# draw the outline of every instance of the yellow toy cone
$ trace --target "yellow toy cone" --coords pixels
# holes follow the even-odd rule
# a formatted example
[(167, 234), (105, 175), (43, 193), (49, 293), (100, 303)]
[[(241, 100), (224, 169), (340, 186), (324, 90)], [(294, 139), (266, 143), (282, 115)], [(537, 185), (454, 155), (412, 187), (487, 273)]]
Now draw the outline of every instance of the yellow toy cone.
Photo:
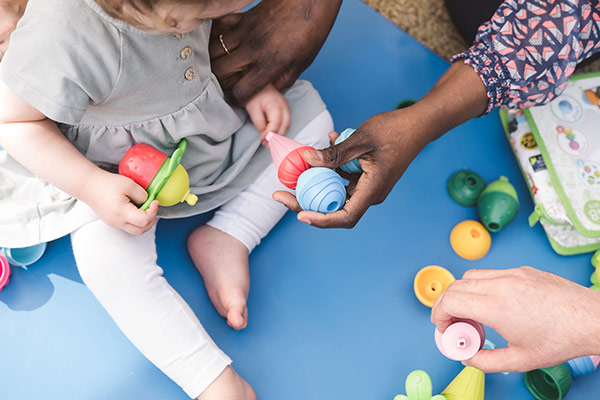
[(446, 398), (448, 400), (484, 400), (485, 376), (483, 372), (473, 367), (465, 367), (446, 388), (442, 393)]

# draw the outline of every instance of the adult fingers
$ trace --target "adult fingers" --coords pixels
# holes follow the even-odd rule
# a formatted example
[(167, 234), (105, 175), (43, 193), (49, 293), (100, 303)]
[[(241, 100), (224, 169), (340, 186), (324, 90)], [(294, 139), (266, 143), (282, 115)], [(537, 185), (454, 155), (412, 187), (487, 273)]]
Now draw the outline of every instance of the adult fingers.
[(454, 290), (449, 292), (449, 288), (438, 297), (432, 308), (431, 315), (431, 322), (435, 324), (438, 330), (442, 332), (453, 322), (455, 318), (468, 318), (486, 324), (489, 318), (489, 296)]
[(469, 280), (474, 280), (493, 279), (503, 277), (509, 275), (513, 269), (473, 269), (466, 271), (463, 275), (462, 279)]
[[(239, 46), (240, 40), (238, 35), (234, 29), (242, 18), (243, 15), (238, 13), (233, 13), (212, 21), (211, 34), (209, 44), (209, 53), (214, 60), (228, 55), (220, 39), (221, 34), (226, 48), (231, 52)], [(227, 33), (228, 42), (225, 42), (225, 36)]]
[(482, 349), (472, 358), (464, 362), (464, 364), (478, 369), (486, 373), (511, 372), (522, 372), (528, 370), (527, 366), (532, 360), (528, 360), (516, 349), (508, 347), (491, 350)]
[(298, 212), (303, 211), (299, 204), (295, 196), (287, 191), (277, 191), (273, 193), (272, 198), (276, 201), (281, 203), (289, 209), (293, 211)]
[(313, 166), (320, 166), (330, 168), (336, 168), (344, 164), (368, 153), (373, 149), (362, 137), (354, 139), (354, 135), (340, 143), (321, 150), (305, 150), (303, 153), (303, 157), (307, 162)]
[(375, 197), (374, 192), (379, 189), (374, 185), (369, 185), (364, 173), (357, 183), (354, 193), (347, 201), (342, 209), (332, 213), (324, 214), (304, 211), (299, 213), (298, 218), (299, 220), (308, 224), (322, 228), (350, 228), (354, 227), (367, 210), (372, 204), (371, 199)]

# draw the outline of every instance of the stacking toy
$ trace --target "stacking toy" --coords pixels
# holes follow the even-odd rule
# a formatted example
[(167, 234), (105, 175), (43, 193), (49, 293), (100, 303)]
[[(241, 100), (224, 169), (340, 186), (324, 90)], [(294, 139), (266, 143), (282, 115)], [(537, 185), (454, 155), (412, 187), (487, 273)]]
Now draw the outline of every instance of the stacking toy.
[(406, 99), (402, 101), (396, 106), (396, 109), (399, 109), (406, 108), (415, 104), (417, 101), (413, 99)]
[(328, 213), (336, 211), (342, 208), (345, 202), (346, 196), (346, 192), (342, 178), (334, 171), (330, 169), (321, 167), (313, 167), (302, 173), (298, 179), (296, 190), (296, 196), (299, 204), (303, 210), (320, 212), (323, 213)]
[(595, 270), (592, 274), (590, 278), (590, 281), (592, 284), (590, 288), (597, 290), (600, 290), (600, 250), (597, 250), (593, 255), (591, 259), (591, 262)]
[(596, 290), (600, 290), (600, 286), (598, 278), (598, 272), (600, 269), (597, 267), (595, 271), (591, 273), (590, 280), (591, 285), (590, 288)]
[(468, 207), (475, 206), (478, 198), (486, 186), (484, 180), (475, 172), (467, 170), (462, 170), (454, 173), (449, 179), (447, 183), (447, 190), (452, 199), (460, 205)]
[(600, 363), (600, 355), (593, 355), (591, 356), (586, 356), (580, 357), (570, 360), (566, 363), (571, 371), (572, 375), (576, 377), (589, 374), (595, 371), (598, 367)]
[(451, 246), (456, 253), (461, 257), (468, 260), (477, 260), (483, 258), (489, 251), (491, 244), (491, 237), (489, 233), (482, 224), (477, 221), (471, 220), (467, 220), (461, 222), (454, 227), (450, 234), (450, 240)]
[(432, 396), (433, 391), (430, 377), (425, 371), (419, 370), (415, 370), (410, 373), (406, 379), (405, 384), (406, 395), (396, 395), (393, 400), (446, 400), (446, 397), (439, 395)]
[(421, 303), (428, 307), (432, 307), (437, 298), (455, 279), (451, 272), (440, 266), (434, 265), (423, 267), (417, 274), (414, 279), (414, 291), (416, 296)]
[(438, 348), (443, 355), (453, 360), (462, 361), (470, 359), (484, 346), (485, 340), (485, 332), (483, 326), (479, 323), (475, 321), (467, 319), (457, 319), (457, 321), (451, 325), (442, 333), (436, 329), (435, 332), (435, 341)]
[(572, 383), (572, 377), (566, 364), (562, 364), (557, 366), (530, 371), (524, 373), (524, 381), (527, 388), (532, 395), (538, 400), (560, 400), (566, 395), (570, 388)]
[(0, 248), (0, 253), (2, 253), (10, 264), (15, 266), (24, 267), (30, 265), (34, 263), (40, 259), (44, 253), (46, 249), (46, 242), (35, 245), (21, 248)]
[(1, 252), (0, 255), (0, 291), (8, 284), (11, 271), (8, 260), (6, 258)]
[(190, 193), (188, 174), (180, 163), (187, 147), (187, 143), (184, 138), (179, 143), (177, 148), (170, 157), (152, 146), (145, 144), (136, 144), (130, 148), (120, 162), (118, 172), (122, 175), (127, 176), (145, 189), (148, 194), (148, 198), (140, 208), (145, 211), (155, 199), (159, 201), (159, 206), (170, 206), (185, 201), (190, 205), (195, 205), (198, 199), (196, 195)]
[[(362, 173), (363, 171), (358, 160), (355, 159), (351, 161), (340, 166), (340, 169), (348, 173)], [(339, 137), (335, 140), (334, 144), (338, 144), (344, 141), (356, 131), (355, 129), (348, 128), (340, 133)]]
[(314, 149), (313, 147), (304, 145), (291, 139), (273, 132), (268, 132), (265, 138), (278, 173), (278, 178), (285, 186), (291, 189), (296, 189), (298, 178), (303, 172), (311, 168), (310, 164), (306, 162), (302, 156), (303, 152), (308, 149)]
[(596, 250), (593, 254), (591, 258), (591, 263), (594, 268), (598, 268), (598, 267), (600, 263), (600, 250)]
[(464, 368), (444, 390), (441, 394), (448, 400), (484, 400), (485, 380), (485, 374), (476, 368), (468, 366)]
[(519, 206), (516, 190), (510, 183), (506, 177), (502, 176), (499, 179), (489, 184), (483, 191), (477, 201), (478, 210), (480, 218), (484, 226), (491, 232), (498, 232), (509, 224), (514, 218), (518, 212)]

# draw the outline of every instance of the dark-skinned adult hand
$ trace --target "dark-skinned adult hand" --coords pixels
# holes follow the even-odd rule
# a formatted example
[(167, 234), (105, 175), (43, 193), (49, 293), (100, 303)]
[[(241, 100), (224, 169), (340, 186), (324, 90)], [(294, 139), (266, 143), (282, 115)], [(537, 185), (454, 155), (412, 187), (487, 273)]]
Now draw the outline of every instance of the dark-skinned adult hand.
[[(244, 13), (232, 14), (213, 21), (209, 48), (211, 57), (212, 69), (225, 91), (229, 94), (230, 100), (240, 106), (244, 106), (248, 100), (270, 83), (280, 90), (288, 88), (313, 61), (326, 39), (333, 25), (341, 4), (341, 0), (262, 0), (259, 4)], [(220, 39), (220, 35), (229, 53), (225, 51)]]
[(442, 333), (457, 318), (470, 318), (496, 330), (508, 343), (508, 347), (491, 350), (481, 350), (471, 359), (463, 363), (488, 372), (521, 372), (557, 365), (579, 356), (600, 354), (600, 292), (581, 286), (556, 275), (529, 267), (501, 270), (471, 270), (466, 272), (461, 280), (454, 281), (437, 299), (432, 309), (431, 320)]
[(471, 67), (460, 62), (455, 62), (425, 97), (410, 107), (378, 114), (364, 122), (350, 137), (341, 143), (322, 150), (304, 152), (303, 156), (311, 165), (335, 168), (358, 157), (363, 173), (348, 188), (349, 199), (341, 210), (328, 214), (301, 210), (296, 199), (291, 193), (280, 191), (274, 193), (272, 197), (298, 213), (298, 220), (322, 228), (353, 228), (371, 205), (382, 203), (410, 163), (427, 144), (452, 128), (482, 113), (487, 105), (487, 93), (481, 80)]

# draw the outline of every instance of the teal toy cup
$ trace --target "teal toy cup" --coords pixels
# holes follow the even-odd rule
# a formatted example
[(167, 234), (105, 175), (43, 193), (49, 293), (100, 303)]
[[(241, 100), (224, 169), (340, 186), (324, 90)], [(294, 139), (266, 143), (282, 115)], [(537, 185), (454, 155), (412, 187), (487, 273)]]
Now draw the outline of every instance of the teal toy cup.
[(20, 248), (0, 248), (0, 251), (6, 258), (11, 265), (16, 266), (22, 267), (30, 265), (34, 263), (40, 259), (44, 253), (46, 249), (46, 243), (41, 243), (36, 245)]

